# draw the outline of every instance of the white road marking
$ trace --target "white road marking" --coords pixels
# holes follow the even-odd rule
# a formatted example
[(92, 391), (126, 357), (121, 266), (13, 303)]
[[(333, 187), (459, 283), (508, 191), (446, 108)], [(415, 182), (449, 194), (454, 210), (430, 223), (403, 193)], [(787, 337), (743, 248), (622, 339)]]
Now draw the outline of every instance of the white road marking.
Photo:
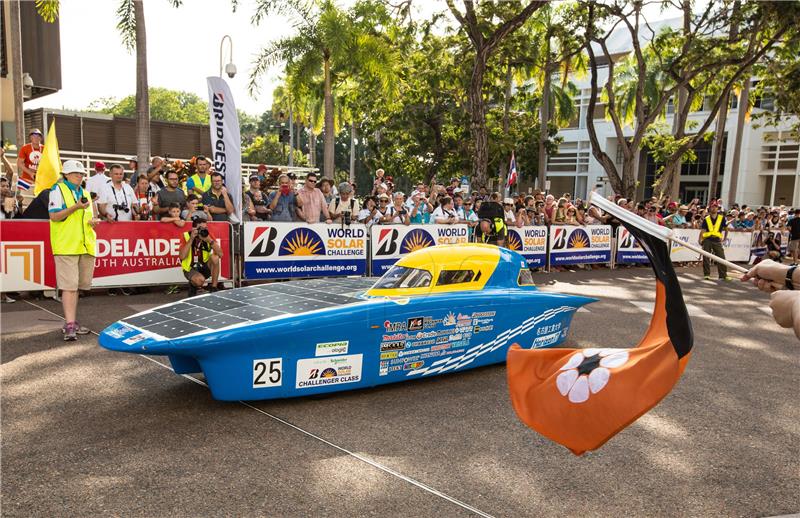
[[(687, 309), (690, 317), (711, 318), (711, 316), (704, 311), (699, 307), (695, 305), (691, 304), (686, 304)], [(655, 303), (650, 301), (629, 301), (629, 303), (635, 306), (640, 309), (644, 312), (650, 314), (653, 312)]]
[[(245, 401), (238, 401), (238, 403), (300, 432), (369, 465), (443, 499), (479, 516), (493, 518), (493, 516), (425, 484), (363, 455), (358, 454), (331, 442), (283, 419), (258, 408)], [(62, 316), (27, 300), (23, 301), (64, 321)], [(136, 355), (152, 362), (174, 373), (171, 367), (145, 355)], [(206, 383), (190, 375), (182, 374), (181, 376), (197, 384), (208, 387)], [(90, 330), (93, 335), (100, 336), (96, 331)]]
[(759, 306), (758, 309), (760, 310), (771, 317), (773, 316), (771, 308), (767, 306)]
[(590, 313), (590, 310), (585, 307), (581, 307), (576, 311), (579, 312)]

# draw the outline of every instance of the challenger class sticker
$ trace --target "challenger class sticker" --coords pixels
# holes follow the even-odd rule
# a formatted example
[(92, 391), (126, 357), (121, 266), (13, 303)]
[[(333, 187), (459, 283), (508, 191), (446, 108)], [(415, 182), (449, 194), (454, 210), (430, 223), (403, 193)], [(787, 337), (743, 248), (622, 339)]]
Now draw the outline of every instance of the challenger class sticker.
[(361, 380), (363, 354), (333, 356), (318, 358), (301, 359), (297, 361), (296, 378), (296, 389), (320, 387), (350, 383), (355, 383)]

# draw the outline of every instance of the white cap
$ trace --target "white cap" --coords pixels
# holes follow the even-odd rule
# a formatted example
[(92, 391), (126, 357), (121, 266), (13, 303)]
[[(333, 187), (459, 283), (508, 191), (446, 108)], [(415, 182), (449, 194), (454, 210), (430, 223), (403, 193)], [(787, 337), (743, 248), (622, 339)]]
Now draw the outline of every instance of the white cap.
[(62, 170), (62, 174), (66, 175), (72, 173), (80, 173), (83, 175), (87, 174), (85, 169), (83, 165), (80, 161), (76, 160), (68, 160), (63, 163)]

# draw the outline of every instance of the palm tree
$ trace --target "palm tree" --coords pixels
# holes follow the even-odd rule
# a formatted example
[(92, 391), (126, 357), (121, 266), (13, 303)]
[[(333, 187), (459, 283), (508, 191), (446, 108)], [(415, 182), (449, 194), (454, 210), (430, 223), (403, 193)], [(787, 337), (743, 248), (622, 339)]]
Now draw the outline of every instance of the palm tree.
[(336, 85), (348, 77), (359, 75), (373, 80), (388, 92), (394, 90), (392, 66), (397, 60), (389, 42), (374, 31), (374, 24), (365, 19), (365, 10), (344, 12), (331, 0), (323, 0), (311, 3), (300, 0), (290, 0), (280, 3), (269, 0), (259, 0), (252, 23), (257, 24), (266, 16), (273, 13), (287, 14), (293, 17), (298, 34), (272, 42), (265, 47), (256, 58), (250, 77), (249, 89), (252, 94), (258, 90), (257, 80), (271, 67), (284, 61), (297, 77), (310, 78), (322, 76), (324, 113), (324, 147), (323, 176), (333, 178), (334, 168), (335, 108), (334, 93)]
[[(138, 170), (135, 174), (146, 173), (150, 157), (150, 130), (149, 91), (148, 86), (145, 19), (142, 0), (120, 0), (116, 13), (118, 21), (117, 27), (120, 32), (124, 46), (130, 51), (136, 49), (136, 125), (137, 131), (136, 144), (138, 163)], [(59, 0), (36, 0), (37, 11), (44, 20), (51, 22), (57, 18), (59, 10)], [(173, 7), (181, 6), (182, 0), (168, 0)]]

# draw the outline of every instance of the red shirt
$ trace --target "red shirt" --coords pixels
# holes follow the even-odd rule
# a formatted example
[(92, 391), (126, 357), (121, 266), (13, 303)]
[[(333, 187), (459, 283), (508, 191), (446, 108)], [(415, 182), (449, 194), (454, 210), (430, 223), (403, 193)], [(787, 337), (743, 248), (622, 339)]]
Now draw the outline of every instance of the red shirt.
[[(21, 147), (18, 156), (24, 160), (24, 166), (35, 171), (36, 171), (44, 149), (44, 145), (40, 144), (35, 150), (31, 142)], [(33, 178), (25, 172), (22, 172), (21, 177), (32, 180)]]

